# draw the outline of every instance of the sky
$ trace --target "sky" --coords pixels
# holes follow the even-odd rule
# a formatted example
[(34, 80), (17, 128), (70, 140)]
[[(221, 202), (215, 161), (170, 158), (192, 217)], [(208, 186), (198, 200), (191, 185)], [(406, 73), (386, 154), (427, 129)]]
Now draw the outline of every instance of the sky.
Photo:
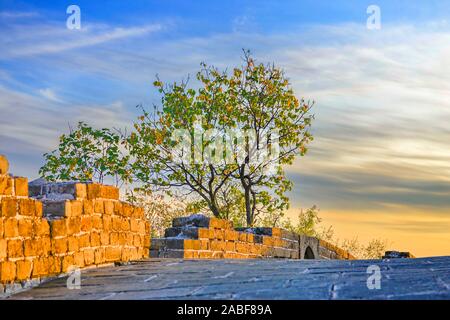
[[(82, 120), (96, 127), (130, 128), (137, 115), (136, 105), (152, 106), (159, 103), (160, 97), (152, 86), (156, 73), (166, 82), (180, 81), (196, 73), (202, 61), (224, 68), (242, 64), (242, 49), (250, 49), (258, 62), (274, 62), (285, 70), (298, 97), (316, 101), (313, 131), (315, 138), (306, 156), (297, 160), (286, 172), (296, 185), (290, 195), (292, 206), (288, 214), (294, 218), (299, 209), (316, 205), (320, 208), (324, 226), (332, 225), (341, 239), (358, 237), (363, 244), (373, 238), (388, 239), (391, 249), (410, 251), (417, 256), (450, 255), (450, 72), (450, 1), (354, 1), (348, 0), (316, 1), (171, 1), (18, 1), (0, 0), (0, 152), (10, 159), (12, 173), (34, 179), (43, 161), (42, 154), (56, 148), (59, 136), (68, 130), (68, 126)], [(74, 4), (80, 7), (81, 29), (67, 29), (67, 7)], [(372, 14), (366, 10), (371, 5), (379, 6), (381, 19), (379, 29), (368, 28), (367, 21)]]

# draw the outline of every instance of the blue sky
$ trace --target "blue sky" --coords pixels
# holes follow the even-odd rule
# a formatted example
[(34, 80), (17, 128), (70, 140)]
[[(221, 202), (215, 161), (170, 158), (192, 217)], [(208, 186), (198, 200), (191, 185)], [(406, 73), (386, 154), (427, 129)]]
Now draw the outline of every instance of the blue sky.
[[(314, 129), (315, 139), (308, 154), (287, 170), (296, 184), (291, 196), (294, 209), (318, 204), (329, 221), (349, 233), (359, 228), (364, 233), (396, 238), (400, 244), (412, 237), (421, 237), (415, 248), (420, 253), (433, 244), (438, 253), (449, 252), (445, 244), (450, 237), (450, 153), (448, 149), (450, 110), (450, 1), (444, 1), (195, 1), (78, 1), (0, 1), (0, 153), (8, 155), (14, 174), (36, 178), (43, 154), (55, 148), (60, 134), (77, 121), (84, 120), (96, 126), (129, 127), (136, 116), (136, 105), (142, 103), (147, 106), (159, 103), (159, 97), (151, 85), (157, 73), (164, 81), (179, 81), (195, 73), (201, 60), (224, 68), (241, 63), (241, 48), (251, 49), (258, 61), (278, 63), (285, 70), (297, 94), (317, 101)], [(373, 3), (381, 8), (381, 30), (366, 29), (367, 7)], [(73, 3), (81, 8), (81, 30), (68, 30), (66, 8)]]

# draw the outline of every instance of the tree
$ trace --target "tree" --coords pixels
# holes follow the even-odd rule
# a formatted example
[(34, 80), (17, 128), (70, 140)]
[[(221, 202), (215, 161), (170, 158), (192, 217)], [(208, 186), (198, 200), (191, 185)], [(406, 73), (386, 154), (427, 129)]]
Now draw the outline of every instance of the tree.
[(116, 186), (120, 186), (122, 183), (131, 181), (131, 173), (128, 168), (129, 156), (123, 153), (123, 141), (120, 135), (106, 128), (100, 129), (95, 129), (80, 121), (74, 131), (71, 127), (69, 134), (63, 134), (59, 140), (59, 145), (57, 149), (49, 153), (44, 154), (45, 160), (45, 164), (40, 168), (39, 172), (42, 177), (50, 181), (62, 180), (64, 181), (73, 180), (85, 182), (92, 181), (103, 183), (106, 178), (112, 178)]
[(165, 85), (158, 78), (154, 84), (162, 95), (161, 108), (155, 107), (152, 114), (143, 109), (143, 114), (135, 125), (136, 131), (129, 138), (130, 151), (133, 158), (133, 171), (144, 189), (164, 189), (170, 193), (174, 187), (184, 190), (189, 194), (196, 196), (218, 217), (225, 217), (238, 208), (246, 212), (246, 224), (251, 227), (257, 219), (265, 215), (280, 215), (290, 206), (286, 194), (292, 187), (292, 183), (286, 178), (282, 166), (291, 164), (296, 156), (306, 154), (306, 144), (312, 140), (309, 130), (313, 116), (309, 113), (313, 104), (296, 98), (288, 81), (281, 70), (272, 65), (255, 65), (249, 53), (245, 52), (245, 64), (229, 73), (203, 63), (197, 77), (199, 84), (198, 89), (188, 88), (188, 81), (180, 84)]
[[(295, 95), (288, 80), (280, 69), (271, 64), (256, 64), (247, 50), (244, 54), (244, 65), (240, 68), (235, 68), (232, 75), (228, 78), (213, 79), (214, 82), (222, 81), (228, 85), (227, 89), (230, 93), (230, 101), (237, 112), (233, 125), (243, 131), (248, 132), (245, 157), (235, 157), (235, 163), (238, 168), (232, 175), (240, 181), (244, 196), (247, 225), (252, 226), (258, 217), (264, 214), (269, 215), (280, 214), (289, 208), (289, 200), (285, 193), (292, 189), (292, 182), (287, 179), (284, 172), (283, 166), (292, 164), (296, 157), (305, 155), (307, 150), (306, 146), (313, 138), (309, 130), (313, 116), (310, 112), (314, 104), (303, 99), (299, 100)], [(235, 153), (241, 153), (236, 147)]]

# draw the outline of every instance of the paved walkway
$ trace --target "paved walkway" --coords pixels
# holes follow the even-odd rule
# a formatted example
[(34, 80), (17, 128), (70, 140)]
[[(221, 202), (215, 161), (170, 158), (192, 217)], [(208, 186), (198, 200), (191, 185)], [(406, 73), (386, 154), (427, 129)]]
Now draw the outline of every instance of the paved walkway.
[[(31, 290), (14, 295), (9, 299), (190, 299), (450, 299), (450, 256), (444, 257), (413, 259), (373, 260), (356, 260), (350, 261), (326, 260), (206, 260), (150, 259), (126, 265), (87, 270), (82, 272), (81, 289), (69, 290), (66, 286), (66, 277), (53, 280)], [(371, 265), (379, 266), (381, 274), (380, 289), (369, 290), (367, 286), (368, 273), (367, 268)]]

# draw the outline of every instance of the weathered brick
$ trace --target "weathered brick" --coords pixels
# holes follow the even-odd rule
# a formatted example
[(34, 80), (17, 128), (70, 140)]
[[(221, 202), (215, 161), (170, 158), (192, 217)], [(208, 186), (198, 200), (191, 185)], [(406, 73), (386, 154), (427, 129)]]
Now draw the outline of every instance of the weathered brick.
[(4, 234), (6, 238), (11, 238), (16, 237), (19, 235), (18, 228), (18, 220), (14, 218), (8, 218), (4, 220)]
[(76, 185), (75, 183), (75, 195), (76, 199), (83, 199), (87, 198), (87, 189), (86, 184), (77, 183)]
[(49, 262), (47, 257), (42, 257), (40, 258), (34, 259), (33, 264), (32, 278), (33, 277), (41, 277), (47, 275), (48, 275), (49, 267)]
[(13, 195), (13, 181), (11, 177), (7, 176), (0, 176), (0, 195), (4, 195), (9, 196)]
[(78, 242), (79, 248), (85, 248), (90, 247), (90, 235), (88, 234), (83, 234), (78, 237)]
[(16, 264), (13, 262), (7, 261), (5, 261), (0, 263), (0, 281), (4, 283), (14, 281), (16, 276)]
[(0, 239), (0, 261), (4, 260), (7, 256), (7, 240), (3, 239)]
[(23, 237), (31, 237), (33, 234), (33, 221), (29, 219), (20, 219), (18, 222), (18, 227), (19, 235)]
[(67, 238), (61, 238), (59, 239), (53, 239), (52, 242), (52, 253), (55, 254), (63, 254), (67, 252), (68, 248)]
[(116, 212), (114, 210), (115, 202), (110, 200), (106, 200), (105, 202), (104, 200), (104, 213), (108, 215), (112, 215)]
[(112, 219), (112, 230), (115, 231), (119, 231), (121, 230), (122, 218), (119, 216), (113, 216)]
[(86, 266), (94, 264), (95, 260), (95, 250), (91, 248), (88, 248), (84, 250), (84, 262)]
[(189, 239), (185, 239), (184, 242), (184, 249), (187, 250), (200, 250), (200, 241), (198, 240)]
[(113, 186), (102, 186), (101, 189), (101, 198), (108, 199), (118, 200), (119, 198), (119, 189)]
[(122, 202), (116, 201), (118, 202), (113, 202), (114, 206), (114, 214), (117, 215), (123, 215), (123, 206)]
[(102, 200), (94, 200), (94, 213), (100, 214), (104, 214), (105, 213), (104, 206), (104, 201)]
[(1, 204), (1, 216), (6, 217), (14, 217), (17, 215), (18, 211), (18, 201), (15, 199), (5, 198), (7, 199), (2, 199)]
[(95, 199), (100, 198), (101, 194), (101, 185), (99, 184), (93, 183), (91, 184), (87, 184), (87, 198), (90, 199)]
[(67, 255), (63, 257), (62, 258), (62, 272), (66, 273), (67, 272), (75, 266), (74, 257), (74, 255)]
[(90, 245), (93, 247), (97, 247), (101, 245), (101, 240), (100, 233), (96, 232), (92, 232), (90, 235)]
[(78, 238), (73, 236), (70, 236), (68, 237), (67, 238), (68, 251), (70, 252), (74, 252), (79, 250), (79, 245)]
[(51, 227), (51, 233), (52, 237), (65, 236), (67, 235), (67, 230), (66, 223), (65, 219), (57, 219), (59, 220), (55, 220), (51, 221), (50, 225)]
[(81, 217), (70, 217), (72, 218), (67, 218), (66, 221), (67, 235), (72, 235), (80, 233), (81, 229)]
[(50, 234), (50, 226), (47, 220), (45, 219), (40, 219), (36, 221), (34, 221), (33, 226), (33, 234), (38, 237), (45, 236), (49, 236)]
[(92, 229), (92, 220), (91, 216), (85, 216), (81, 217), (81, 231), (88, 232), (90, 232)]
[(9, 167), (9, 163), (5, 155), (0, 155), (0, 175), (6, 175), (8, 173)]
[(81, 216), (83, 213), (83, 201), (79, 200), (70, 200), (72, 201), (67, 201), (65, 205), (66, 207), (65, 216), (68, 217), (72, 217)]
[(16, 262), (16, 279), (20, 281), (26, 280), (31, 278), (32, 266), (32, 262), (28, 260), (22, 260)]
[(101, 230), (103, 227), (103, 221), (101, 216), (92, 216), (92, 228), (97, 230)]
[[(0, 238), (3, 238), (4, 236), (4, 220), (0, 215)], [(1, 210), (1, 205), (0, 207), (0, 212)]]
[(86, 215), (90, 215), (94, 214), (94, 201), (92, 200), (83, 200), (83, 213)]
[(119, 247), (106, 247), (105, 250), (105, 257), (106, 261), (110, 262), (115, 261), (120, 261), (121, 257), (121, 248)]
[(54, 256), (56, 257), (48, 257), (48, 273), (49, 275), (53, 275), (60, 274), (62, 270), (62, 258), (60, 257)]
[(15, 177), (14, 180), (14, 182), (15, 196), (26, 197), (28, 197), (28, 179), (24, 177)]
[(74, 258), (74, 265), (80, 268), (83, 268), (85, 264), (84, 261), (84, 253), (82, 252), (75, 252), (73, 256)]
[(105, 261), (105, 249), (101, 247), (95, 249), (95, 264), (103, 264)]
[(29, 216), (36, 216), (36, 201), (32, 199), (19, 199), (19, 213), (20, 215)]
[(108, 232), (102, 231), (100, 234), (101, 245), (108, 245), (110, 242), (110, 236)]

